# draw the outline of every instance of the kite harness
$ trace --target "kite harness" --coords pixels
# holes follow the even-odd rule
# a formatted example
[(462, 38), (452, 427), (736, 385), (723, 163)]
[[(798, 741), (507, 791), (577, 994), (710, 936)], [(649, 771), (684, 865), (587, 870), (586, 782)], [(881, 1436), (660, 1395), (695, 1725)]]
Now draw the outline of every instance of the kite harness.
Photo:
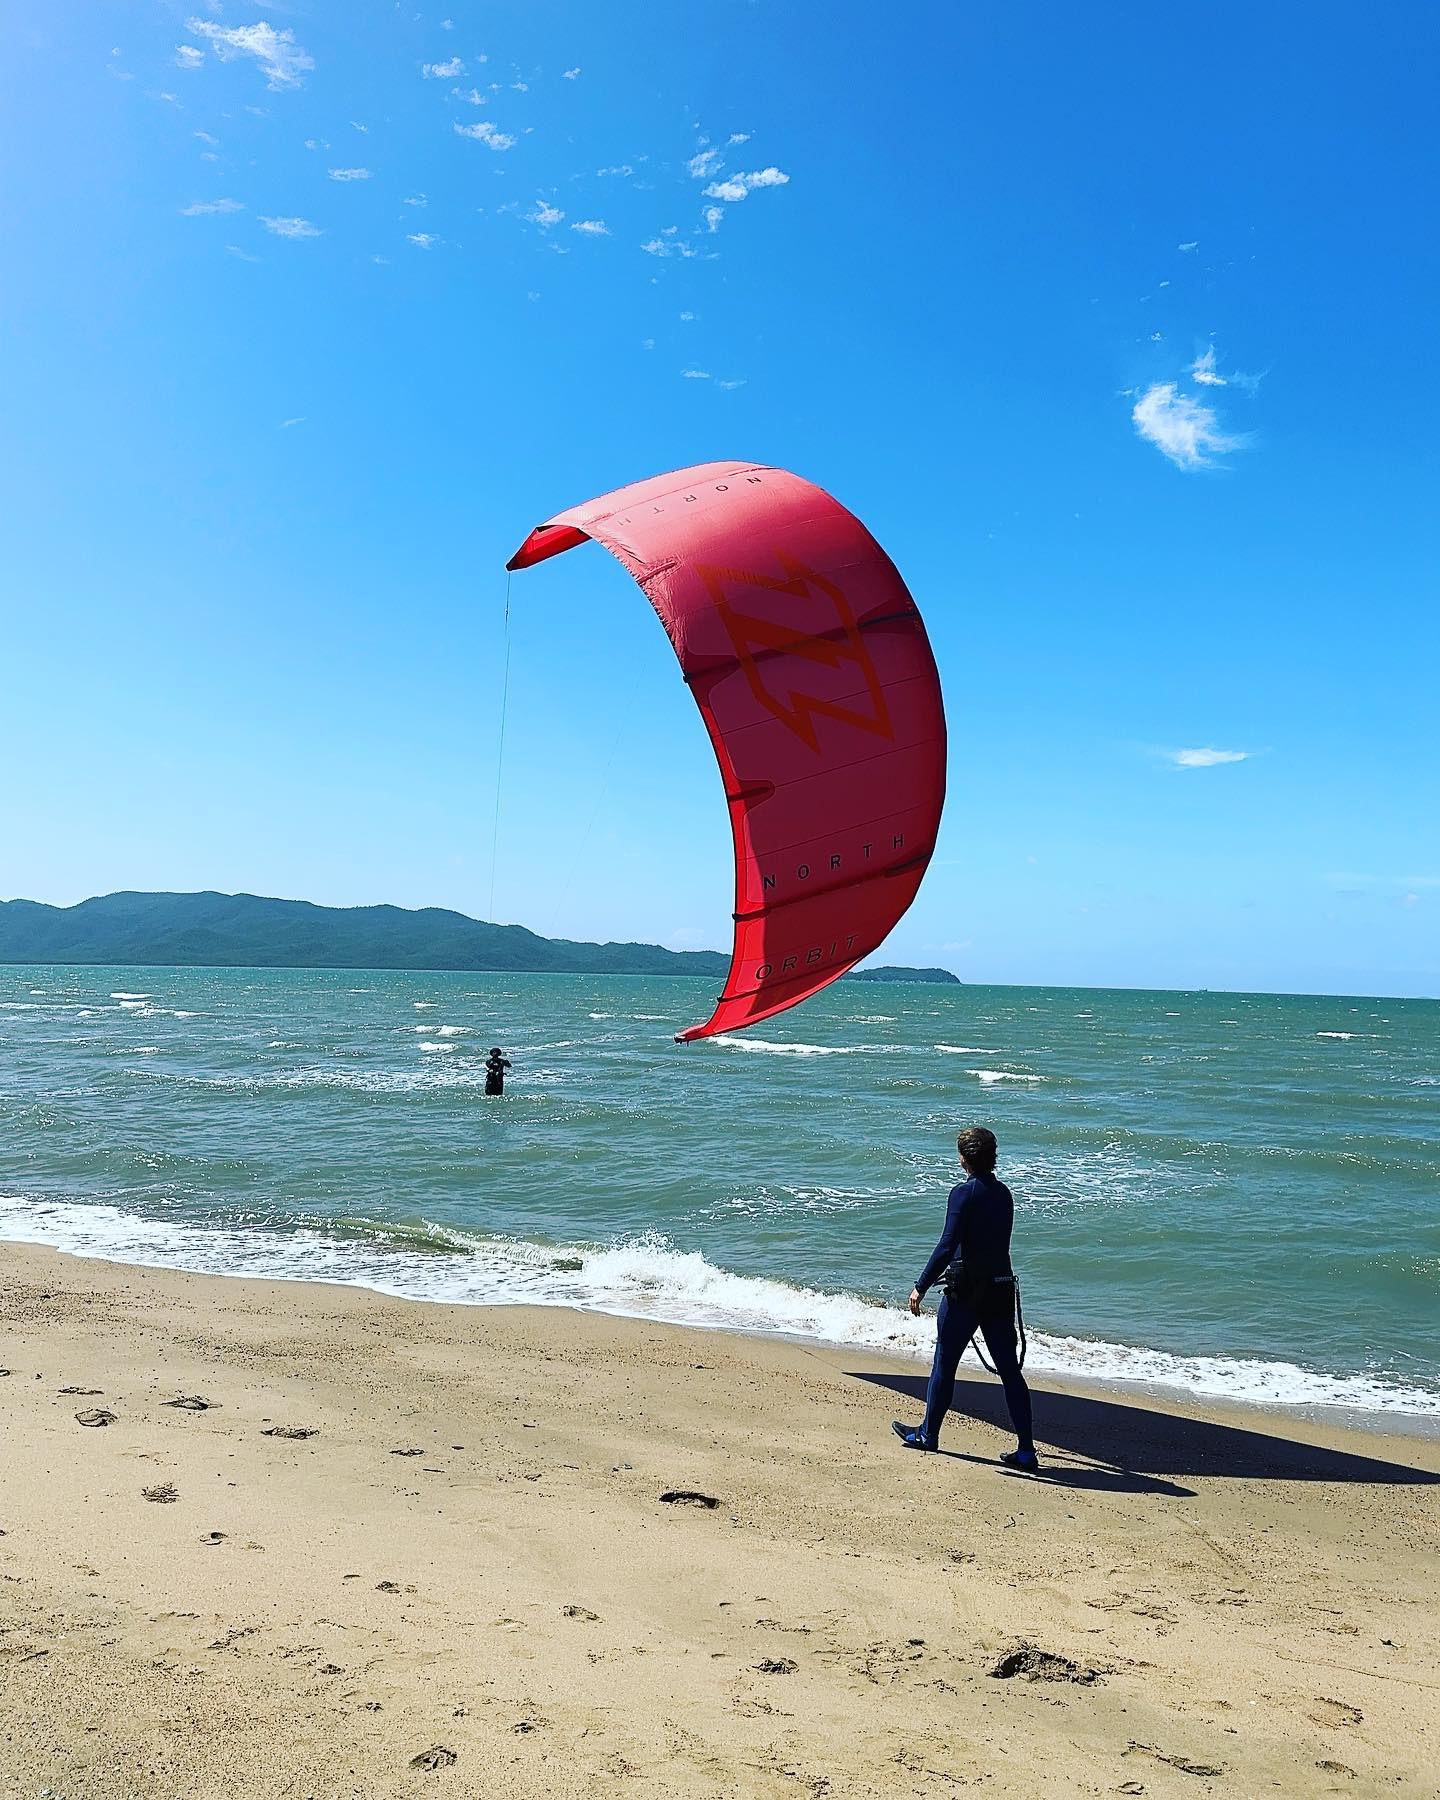
[[(1013, 1272), (988, 1277), (967, 1277), (961, 1264), (953, 1264), (946, 1272), (944, 1285), (947, 1294), (977, 1307), (978, 1312), (982, 1289), (994, 1289), (994, 1298), (999, 1299), (1001, 1289), (1009, 1288), (1018, 1338), (1018, 1367), (1023, 1370), (1028, 1346), (1024, 1323), (1019, 1279)], [(988, 1360), (981, 1345), (979, 1322), (970, 1340), (983, 1367), (994, 1376), (999, 1373)]]

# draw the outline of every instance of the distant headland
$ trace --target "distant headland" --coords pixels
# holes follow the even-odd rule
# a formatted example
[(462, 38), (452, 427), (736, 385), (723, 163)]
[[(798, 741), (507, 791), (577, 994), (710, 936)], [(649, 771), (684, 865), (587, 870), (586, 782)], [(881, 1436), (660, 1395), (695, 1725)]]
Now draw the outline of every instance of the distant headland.
[[(20, 899), (0, 903), (0, 964), (54, 964), (378, 969), (660, 975), (724, 978), (730, 958), (718, 951), (674, 951), (646, 943), (589, 943), (546, 938), (517, 925), (497, 925), (439, 908), (412, 910), (386, 905), (339, 908), (245, 894), (120, 892), (61, 907)], [(949, 970), (883, 967), (857, 972), (847, 979), (887, 982), (957, 982)]]

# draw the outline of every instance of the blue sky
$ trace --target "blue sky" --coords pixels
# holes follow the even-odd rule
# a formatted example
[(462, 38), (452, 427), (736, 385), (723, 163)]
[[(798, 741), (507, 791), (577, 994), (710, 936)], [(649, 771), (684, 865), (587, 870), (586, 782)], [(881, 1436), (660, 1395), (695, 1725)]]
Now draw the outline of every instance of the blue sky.
[[(10, 12), (0, 84), (0, 321), (5, 691), (0, 893), (64, 902), (120, 887), (244, 889), (338, 903), (441, 904), (488, 916), (506, 557), (538, 518), (632, 478), (735, 455), (795, 468), (858, 511), (898, 562), (929, 621), (953, 730), (950, 802), (936, 866), (884, 959), (941, 963), (977, 980), (1440, 993), (1436, 674), (1436, 137), (1430, 80), (1440, 23), (1427, 6), (954, 4), (908, 7), (523, 3), (391, 5), (23, 1)], [(727, 944), (730, 851), (714, 762), (661, 630), (628, 576), (593, 548), (518, 577), (494, 914), (555, 934)]]

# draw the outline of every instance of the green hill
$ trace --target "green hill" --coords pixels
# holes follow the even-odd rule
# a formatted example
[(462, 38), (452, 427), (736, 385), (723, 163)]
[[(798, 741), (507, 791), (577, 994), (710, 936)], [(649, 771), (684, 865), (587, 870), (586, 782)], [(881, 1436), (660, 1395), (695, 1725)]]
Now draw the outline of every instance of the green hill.
[[(389, 905), (334, 909), (299, 901), (209, 892), (185, 894), (123, 892), (89, 899), (67, 909), (25, 900), (0, 902), (0, 963), (462, 970), (695, 976), (721, 980), (728, 970), (729, 956), (715, 951), (676, 951), (637, 942), (596, 944), (545, 938), (517, 925), (495, 925), (444, 909), (409, 910)], [(872, 971), (871, 979), (955, 979), (943, 971)]]

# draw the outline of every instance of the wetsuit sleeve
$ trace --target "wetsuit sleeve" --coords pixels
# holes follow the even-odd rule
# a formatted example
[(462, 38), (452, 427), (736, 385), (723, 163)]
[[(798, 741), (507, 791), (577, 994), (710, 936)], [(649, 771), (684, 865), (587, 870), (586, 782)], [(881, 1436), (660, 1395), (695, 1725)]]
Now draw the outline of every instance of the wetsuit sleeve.
[(925, 1293), (954, 1258), (959, 1250), (964, 1203), (969, 1193), (969, 1183), (956, 1187), (951, 1191), (943, 1233), (915, 1286), (921, 1295)]

